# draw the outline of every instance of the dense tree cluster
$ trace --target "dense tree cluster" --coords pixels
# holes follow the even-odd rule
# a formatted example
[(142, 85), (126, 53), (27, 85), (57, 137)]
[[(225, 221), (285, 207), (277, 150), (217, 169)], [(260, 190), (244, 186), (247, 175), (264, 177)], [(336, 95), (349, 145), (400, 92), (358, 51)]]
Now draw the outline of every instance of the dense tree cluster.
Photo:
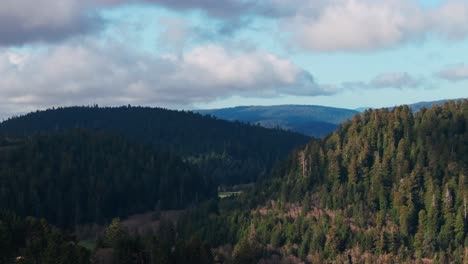
[(310, 137), (277, 129), (269, 129), (237, 122), (230, 122), (189, 112), (168, 110), (159, 108), (139, 107), (128, 107), (109, 108), (89, 107), (73, 107), (53, 109), (32, 113), (4, 121), (0, 125), (0, 134), (13, 135), (30, 135), (42, 132), (58, 131), (73, 128), (83, 128), (110, 132), (115, 133), (130, 139), (152, 144), (158, 151), (163, 150), (183, 158), (197, 165), (203, 174), (210, 175), (218, 184), (233, 184), (253, 182), (260, 177), (268, 176), (271, 169), (278, 160), (282, 160), (288, 156), (291, 150), (308, 142)]
[(76, 243), (72, 238), (64, 234), (57, 229), (49, 225), (45, 219), (23, 218), (19, 217), (13, 213), (5, 212), (0, 212), (0, 263), (10, 264), (10, 263), (33, 264), (48, 264), (52, 263), (63, 264), (90, 264), (90, 252)]
[(177, 234), (174, 232), (175, 228), (171, 222), (162, 222), (156, 235), (149, 233), (142, 236), (137, 236), (130, 234), (128, 230), (123, 226), (119, 219), (113, 219), (112, 223), (107, 227), (103, 235), (98, 241), (96, 249), (94, 250), (93, 263), (100, 264), (104, 263), (125, 264), (212, 264), (214, 260), (210, 248), (197, 237), (193, 237), (189, 239), (183, 240), (177, 238)]
[(274, 249), (283, 256), (293, 255), (313, 263), (319, 263), (324, 261), (386, 263), (390, 262), (421, 261), (426, 258), (439, 263), (466, 263), (468, 259), (468, 214), (468, 180), (468, 100), (421, 110), (413, 114), (409, 108), (404, 106), (393, 109), (369, 110), (342, 125), (339, 130), (322, 140), (313, 140), (302, 149), (293, 153), (287, 163), (277, 167), (277, 178), (266, 184), (261, 184), (251, 193), (245, 196), (222, 201), (215, 205), (202, 207), (183, 220), (180, 228), (188, 234), (197, 232), (216, 247), (227, 243), (241, 243), (253, 227), (262, 249)]
[(183, 208), (197, 203), (201, 200), (216, 196), (216, 186), (212, 184), (209, 178), (201, 175), (197, 168), (165, 152), (157, 152), (151, 147), (130, 142), (120, 137), (98, 132), (90, 132), (77, 129), (64, 132), (40, 135), (19, 139), (4, 138), (4, 144), (0, 146), (0, 208), (14, 211), (20, 215), (42, 217), (59, 226), (72, 227), (78, 224), (91, 222), (102, 223), (116, 217), (120, 217), (155, 209), (166, 209)]
[[(422, 109), (413, 115), (407, 106), (398, 107), (392, 110), (379, 110), (367, 111), (353, 120), (344, 124), (340, 129), (322, 141), (313, 142), (295, 154), (281, 192), (283, 201), (293, 201), (333, 211), (343, 219), (337, 226), (348, 230), (335, 248), (342, 252), (359, 244), (364, 249), (374, 254), (401, 253), (416, 257), (441, 258), (446, 254), (457, 261), (465, 254), (463, 245), (468, 245), (467, 235), (468, 161), (468, 101), (453, 102), (427, 109)], [(327, 238), (331, 238), (336, 225), (332, 225), (328, 230)], [(306, 195), (310, 191), (312, 195)]]

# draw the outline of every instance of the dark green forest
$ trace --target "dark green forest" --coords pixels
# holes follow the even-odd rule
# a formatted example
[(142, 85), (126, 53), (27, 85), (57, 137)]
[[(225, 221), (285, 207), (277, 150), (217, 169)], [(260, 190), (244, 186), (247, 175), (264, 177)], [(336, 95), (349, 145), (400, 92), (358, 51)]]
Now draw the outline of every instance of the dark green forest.
[(216, 187), (209, 177), (204, 177), (197, 168), (165, 152), (158, 152), (149, 146), (129, 142), (121, 137), (102, 133), (75, 129), (63, 133), (39, 135), (19, 139), (5, 138), (0, 146), (0, 208), (13, 211), (22, 216), (44, 217), (53, 224), (63, 227), (70, 227), (89, 222), (104, 223), (115, 217), (121, 217), (158, 208), (162, 210), (193, 206), (204, 199), (216, 197)]
[(45, 219), (40, 220), (32, 218), (22, 218), (13, 213), (0, 212), (0, 263), (5, 264), (19, 263), (24, 264), (47, 264), (51, 263), (64, 264), (89, 264), (91, 255), (88, 250), (78, 245), (73, 238), (63, 233), (55, 227), (49, 225)]
[(158, 151), (164, 151), (180, 157), (199, 167), (202, 174), (209, 175), (217, 184), (235, 184), (252, 182), (263, 177), (268, 177), (271, 170), (276, 162), (285, 159), (293, 149), (307, 143), (311, 139), (304, 135), (277, 129), (269, 129), (237, 122), (230, 122), (190, 112), (169, 110), (160, 108), (140, 107), (99, 107), (72, 107), (52, 109), (32, 113), (22, 116), (11, 118), (0, 123), (0, 134), (12, 136), (24, 136), (61, 131), (74, 128), (81, 128), (112, 133), (122, 136), (128, 139), (151, 145)]
[[(210, 175), (185, 155), (181, 158), (172, 151), (155, 143), (145, 144), (130, 137), (80, 129), (37, 130), (32, 137), (30, 133), (9, 134), (0, 140), (2, 208), (17, 212), (21, 216), (33, 215), (45, 218), (55, 224), (72, 226), (81, 221), (106, 223), (107, 227), (98, 237), (95, 247), (87, 252), (76, 246), (69, 250), (75, 254), (90, 254), (91, 263), (106, 263), (103, 258), (115, 263), (358, 263), (467, 263), (468, 259), (468, 181), (468, 100), (421, 109), (413, 113), (408, 106), (367, 111), (342, 124), (336, 131), (322, 139), (313, 139), (266, 169), (268, 177), (258, 176), (254, 187), (236, 195), (223, 198), (216, 197), (216, 188), (219, 182), (211, 181)], [(158, 229), (141, 235), (127, 228), (119, 219), (111, 219), (154, 208), (185, 208), (179, 217), (169, 220), (156, 215)], [(4, 251), (26, 255), (27, 243), (15, 242), (15, 249)], [(13, 227), (2, 219), (0, 227), (12, 234)], [(76, 245), (74, 238), (65, 234), (70, 245)], [(43, 221), (27, 218), (21, 221)], [(270, 133), (287, 133), (276, 130)]]

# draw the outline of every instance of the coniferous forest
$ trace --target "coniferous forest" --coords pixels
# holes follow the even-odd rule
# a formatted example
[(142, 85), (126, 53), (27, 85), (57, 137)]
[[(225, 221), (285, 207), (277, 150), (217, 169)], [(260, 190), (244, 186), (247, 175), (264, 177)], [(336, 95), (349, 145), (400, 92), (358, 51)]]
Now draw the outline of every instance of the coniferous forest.
[[(468, 100), (458, 103), (450, 102), (441, 107), (437, 106), (430, 109), (422, 109), (414, 114), (407, 106), (398, 107), (390, 111), (386, 109), (367, 111), (342, 125), (338, 130), (322, 140), (313, 140), (300, 150), (293, 152), (288, 160), (275, 171), (276, 177), (271, 181), (257, 186), (256, 190), (237, 200), (220, 202), (216, 212), (222, 213), (194, 212), (180, 227), (204, 235), (206, 240), (217, 245), (224, 245), (226, 236), (234, 246), (233, 263), (249, 254), (256, 261), (276, 255), (293, 256), (310, 263), (332, 262), (345, 263), (392, 263), (433, 261), (433, 263), (466, 263), (468, 259), (467, 216), (468, 183), (466, 178), (468, 165)], [(212, 215), (211, 221), (203, 222), (205, 214)], [(214, 235), (217, 230), (222, 230), (223, 234)], [(197, 224), (192, 218), (202, 221)], [(229, 227), (211, 229), (217, 223), (216, 227)], [(254, 248), (258, 252), (250, 252)]]
[[(322, 139), (312, 139), (286, 131), (266, 129), (239, 123), (231, 123), (195, 114), (157, 109), (133, 108), (67, 108), (34, 113), (1, 123), (0, 158), (0, 251), (2, 263), (468, 263), (468, 100), (462, 100), (413, 112), (408, 106), (367, 111), (342, 124), (336, 131)], [(126, 227), (125, 217), (148, 211), (157, 211), (152, 220), (158, 225), (155, 230), (141, 233)], [(92, 247), (84, 247), (77, 238), (77, 226), (92, 223), (105, 227), (97, 235)], [(217, 196), (218, 186), (252, 182), (254, 186), (228, 196)], [(176, 217), (166, 217), (175, 208), (179, 212)]]
[(209, 175), (217, 184), (234, 184), (249, 183), (263, 177), (267, 177), (277, 161), (285, 159), (291, 150), (308, 142), (309, 137), (301, 134), (275, 129), (268, 129), (258, 126), (249, 125), (238, 122), (230, 122), (189, 112), (169, 110), (160, 108), (138, 107), (127, 106), (123, 107), (108, 107), (102, 108), (96, 107), (72, 107), (44, 110), (6, 120), (0, 124), (0, 134), (18, 136), (26, 136), (42, 133), (60, 132), (68, 129), (81, 128), (96, 131), (102, 131), (118, 135), (130, 140), (153, 146), (156, 150), (171, 153), (197, 166), (203, 174)]
[(2, 157), (0, 164), (0, 173), (2, 177), (0, 184), (0, 208), (13, 210), (20, 215), (43, 217), (52, 223), (61, 227), (70, 227), (89, 222), (102, 223), (116, 217), (121, 217), (158, 208), (163, 209), (184, 208), (205, 199), (216, 197), (216, 187), (208, 177), (203, 177), (197, 168), (167, 153), (159, 152), (148, 146), (130, 143), (120, 137), (103, 133), (89, 132), (78, 129), (57, 134), (39, 135), (17, 140), (8, 138), (0, 150)]

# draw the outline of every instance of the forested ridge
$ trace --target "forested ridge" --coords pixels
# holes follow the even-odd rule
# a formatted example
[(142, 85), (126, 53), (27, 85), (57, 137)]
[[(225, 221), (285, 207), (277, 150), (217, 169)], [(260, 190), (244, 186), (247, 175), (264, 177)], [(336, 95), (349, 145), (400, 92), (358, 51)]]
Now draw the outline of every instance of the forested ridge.
[(407, 106), (398, 107), (390, 111), (384, 109), (365, 112), (350, 122), (344, 123), (340, 129), (322, 141), (311, 142), (302, 150), (294, 154), (279, 192), (283, 201), (298, 202), (308, 210), (317, 208), (333, 212), (322, 218), (330, 218), (331, 226), (319, 216), (313, 226), (324, 225), (326, 231), (323, 247), (318, 243), (311, 242), (320, 231), (308, 228), (301, 230), (304, 234), (310, 233), (310, 237), (304, 236), (297, 242), (318, 252), (329, 258), (360, 247), (371, 254), (391, 258), (429, 258), (445, 262), (450, 260), (461, 264), (468, 242), (466, 238), (468, 185), (468, 100), (457, 103), (452, 101), (442, 106), (435, 106), (429, 109), (422, 109), (413, 115)]
[[(199, 233), (215, 247), (228, 243), (236, 245), (231, 256), (233, 263), (241, 263), (247, 259), (251, 264), (263, 258), (272, 260), (274, 255), (301, 259), (311, 263), (331, 262), (346, 263), (399, 263), (403, 262), (464, 263), (468, 261), (467, 217), (468, 121), (468, 100), (420, 110), (413, 114), (406, 105), (392, 109), (369, 110), (342, 125), (338, 130), (322, 140), (313, 140), (302, 149), (294, 152), (286, 163), (277, 167), (275, 180), (258, 185), (253, 192), (235, 199), (226, 200), (193, 212), (180, 222), (181, 233)], [(211, 215), (208, 220), (204, 215)]]
[(121, 137), (102, 132), (92, 132), (80, 129), (72, 129), (68, 131), (21, 138), (4, 138), (0, 145), (0, 209), (13, 211), (22, 216), (44, 217), (53, 224), (63, 227), (71, 227), (85, 223), (104, 223), (115, 217), (124, 217), (132, 214), (157, 209), (172, 209), (192, 206), (205, 199), (216, 197), (216, 187), (209, 177), (203, 176), (197, 168), (166, 152), (156, 151), (150, 146), (131, 142)]
[(288, 156), (291, 150), (308, 142), (310, 138), (304, 135), (276, 129), (271, 129), (235, 122), (230, 122), (189, 112), (146, 107), (99, 107), (72, 107), (52, 109), (32, 113), (6, 120), (0, 124), (0, 134), (11, 136), (18, 136), (33, 135), (39, 133), (56, 132), (74, 128), (82, 128), (113, 133), (141, 143), (150, 144), (159, 151), (170, 152), (198, 166), (202, 174), (209, 175), (219, 184), (233, 184), (253, 182), (262, 177), (268, 177), (271, 169), (277, 161), (282, 160)]

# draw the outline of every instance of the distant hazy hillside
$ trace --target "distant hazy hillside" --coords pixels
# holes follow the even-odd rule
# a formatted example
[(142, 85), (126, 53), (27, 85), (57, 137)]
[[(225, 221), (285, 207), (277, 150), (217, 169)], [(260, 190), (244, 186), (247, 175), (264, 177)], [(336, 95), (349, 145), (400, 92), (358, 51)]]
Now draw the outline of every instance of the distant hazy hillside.
[(279, 127), (303, 133), (309, 135), (318, 137), (323, 136), (335, 130), (337, 125), (348, 119), (350, 119), (359, 112), (353, 110), (321, 106), (307, 105), (280, 105), (276, 106), (241, 106), (232, 108), (228, 108), (208, 110), (198, 110), (199, 113), (212, 115), (218, 118), (228, 120), (235, 120), (257, 124), (266, 127)]
[(354, 110), (362, 113), (363, 112), (366, 110), (370, 109), (370, 107), (358, 107), (360, 108), (355, 108)]

